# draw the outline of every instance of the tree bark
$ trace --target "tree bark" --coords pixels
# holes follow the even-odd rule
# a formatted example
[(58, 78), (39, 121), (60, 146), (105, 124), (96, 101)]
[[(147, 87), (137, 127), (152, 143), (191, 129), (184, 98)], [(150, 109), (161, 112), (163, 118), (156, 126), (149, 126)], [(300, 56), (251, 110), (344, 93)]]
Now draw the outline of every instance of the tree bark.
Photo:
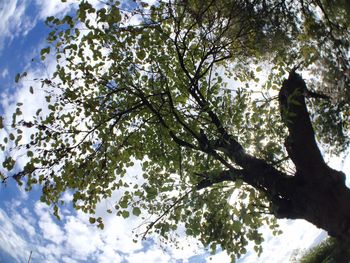
[(306, 85), (301, 76), (296, 73), (294, 68), (290, 73), (288, 79), (284, 81), (279, 94), (279, 98), (282, 120), (288, 128), (289, 134), (286, 140), (285, 145), (288, 153), (296, 168), (296, 172), (293, 178), (295, 182), (291, 185), (292, 189), (289, 193), (289, 196), (296, 218), (302, 218), (327, 231), (329, 235), (350, 243), (350, 191), (345, 184), (345, 174), (331, 168), (326, 164), (316, 143), (314, 132), (305, 101), (305, 95), (308, 93)]

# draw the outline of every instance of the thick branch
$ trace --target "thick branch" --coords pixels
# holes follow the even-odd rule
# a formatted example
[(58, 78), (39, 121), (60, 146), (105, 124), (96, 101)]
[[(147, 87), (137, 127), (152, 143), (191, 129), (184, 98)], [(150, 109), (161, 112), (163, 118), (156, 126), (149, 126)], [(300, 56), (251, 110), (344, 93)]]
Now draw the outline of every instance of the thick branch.
[(296, 166), (297, 170), (303, 174), (313, 174), (314, 170), (321, 166), (325, 166), (325, 162), (317, 145), (314, 132), (306, 105), (305, 100), (305, 95), (308, 93), (306, 85), (302, 77), (293, 70), (292, 69), (287, 80), (285, 80), (279, 94), (279, 99), (282, 119), (289, 131), (289, 135), (286, 140), (286, 147), (290, 157)]
[(282, 196), (286, 197), (291, 194), (292, 194), (291, 187), (293, 184), (293, 177), (290, 177), (275, 169), (273, 167), (261, 160), (255, 158), (251, 160), (250, 169), (240, 169), (232, 168), (227, 170), (215, 171), (210, 171), (198, 174), (196, 174), (203, 178), (197, 185), (197, 189), (201, 189), (212, 186), (214, 184), (229, 181), (233, 182), (239, 179), (243, 180), (246, 183), (256, 188), (257, 189), (265, 192), (271, 196)]
[(220, 182), (230, 181), (234, 182), (238, 179), (242, 179), (243, 177), (243, 170), (237, 169), (233, 169), (233, 168), (229, 170), (219, 171), (212, 171), (205, 173), (198, 173), (197, 175), (203, 178), (205, 178), (199, 182), (197, 186), (197, 190), (199, 190), (212, 186), (213, 184), (222, 183)]
[(294, 177), (289, 177), (275, 169), (270, 165), (261, 160), (252, 157), (249, 167), (251, 169), (237, 169), (233, 168), (228, 170), (216, 171), (212, 171), (196, 174), (202, 178), (203, 178), (196, 186), (197, 190), (200, 190), (222, 182), (234, 182), (240, 179), (246, 183), (261, 191), (266, 193), (272, 204), (272, 211), (277, 218), (297, 218), (300, 216), (299, 211), (294, 205), (291, 198), (295, 192), (295, 183), (296, 181)]

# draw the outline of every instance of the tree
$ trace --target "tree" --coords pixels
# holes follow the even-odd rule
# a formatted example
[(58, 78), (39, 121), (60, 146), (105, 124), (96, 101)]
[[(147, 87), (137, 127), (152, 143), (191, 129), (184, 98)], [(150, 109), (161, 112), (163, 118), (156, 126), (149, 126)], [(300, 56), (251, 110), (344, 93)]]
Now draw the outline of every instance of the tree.
[[(11, 147), (10, 153), (2, 165), (9, 171), (2, 175), (4, 181), (11, 176), (28, 189), (37, 184), (42, 187), (41, 201), (52, 205), (57, 217), (62, 195), (66, 190), (74, 193), (73, 204), (75, 208), (93, 214), (97, 203), (111, 196), (115, 190), (123, 194), (115, 206), (116, 214), (125, 217), (149, 214), (153, 215), (143, 236), (153, 231), (171, 241), (170, 233), (181, 224), (185, 226), (187, 235), (193, 236), (214, 252), (218, 245), (234, 257), (246, 253), (245, 247), (250, 239), (255, 242), (255, 250), (261, 254), (262, 236), (258, 228), (267, 223), (278, 234), (276, 218), (304, 219), (327, 231), (331, 236), (348, 243), (350, 227), (350, 190), (346, 187), (344, 174), (329, 167), (323, 159), (315, 137), (315, 129), (319, 143), (333, 143), (328, 147), (337, 154), (347, 147), (349, 140), (349, 105), (348, 101), (349, 7), (347, 1), (292, 0), (288, 1), (223, 0), (222, 1), (185, 1), (161, 2), (152, 7), (140, 1), (133, 9), (123, 10), (112, 0), (97, 10), (86, 1), (81, 2), (75, 15), (61, 19), (50, 17), (46, 21), (53, 29), (48, 38), (49, 46), (40, 52), (43, 59), (51, 52), (57, 60), (56, 70), (50, 78), (43, 78), (41, 82), (47, 93), (48, 109), (39, 109), (31, 120), (22, 119), (21, 103), (13, 116), (12, 126), (16, 128), (6, 139), (2, 148)], [(134, 164), (136, 160), (142, 163), (143, 175), (133, 181), (125, 177), (126, 169)], [(300, 68), (309, 69), (309, 73), (322, 81), (307, 83), (296, 71)], [(14, 169), (16, 162), (24, 154), (26, 163), (18, 173)], [(28, 142), (22, 138), (23, 129), (31, 130), (32, 134)], [(103, 228), (102, 218), (91, 217), (89, 221)], [(339, 94), (333, 98), (328, 91), (336, 88)]]

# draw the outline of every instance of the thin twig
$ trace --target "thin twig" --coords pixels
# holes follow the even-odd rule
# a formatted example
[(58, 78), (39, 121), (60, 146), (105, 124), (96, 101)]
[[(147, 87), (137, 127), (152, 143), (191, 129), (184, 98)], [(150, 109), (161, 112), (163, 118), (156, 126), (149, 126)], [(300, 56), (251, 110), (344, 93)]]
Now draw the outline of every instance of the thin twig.
[(150, 230), (151, 230), (153, 226), (157, 223), (167, 214), (178, 204), (191, 192), (195, 189), (190, 189), (181, 197), (177, 200), (168, 208), (154, 221), (150, 223), (142, 237), (142, 239), (143, 241)]
[(32, 252), (31, 250), (30, 253), (28, 260), (28, 263), (30, 263), (31, 262)]

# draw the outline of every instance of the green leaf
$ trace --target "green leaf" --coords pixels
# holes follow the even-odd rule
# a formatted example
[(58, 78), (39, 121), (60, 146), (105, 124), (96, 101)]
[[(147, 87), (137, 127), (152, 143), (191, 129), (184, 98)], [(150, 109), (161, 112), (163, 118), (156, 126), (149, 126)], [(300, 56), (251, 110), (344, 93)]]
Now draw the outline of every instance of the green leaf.
[(142, 49), (137, 52), (137, 57), (141, 60), (143, 60), (146, 56), (146, 52)]
[(128, 218), (130, 214), (128, 211), (124, 210), (123, 212), (122, 210), (122, 217), (124, 218)]
[(17, 75), (16, 73), (15, 82), (16, 83), (18, 83), (20, 79), (21, 75), (18, 73)]
[(138, 216), (142, 213), (141, 212), (140, 208), (136, 207), (134, 207), (132, 211), (133, 215)]
[(15, 140), (15, 137), (13, 133), (10, 133), (9, 135), (9, 139), (13, 141)]
[(3, 163), (3, 167), (7, 169), (8, 171), (12, 170), (15, 164), (15, 160), (12, 157), (8, 156), (10, 157), (6, 157)]
[(47, 48), (43, 48), (40, 53), (41, 56), (43, 56), (50, 53), (50, 47), (45, 47)]
[(128, 199), (127, 198), (123, 198), (119, 203), (120, 207), (123, 208), (127, 208), (128, 206)]
[(104, 225), (103, 222), (99, 222), (98, 225), (98, 229), (99, 227), (102, 231), (104, 229)]

